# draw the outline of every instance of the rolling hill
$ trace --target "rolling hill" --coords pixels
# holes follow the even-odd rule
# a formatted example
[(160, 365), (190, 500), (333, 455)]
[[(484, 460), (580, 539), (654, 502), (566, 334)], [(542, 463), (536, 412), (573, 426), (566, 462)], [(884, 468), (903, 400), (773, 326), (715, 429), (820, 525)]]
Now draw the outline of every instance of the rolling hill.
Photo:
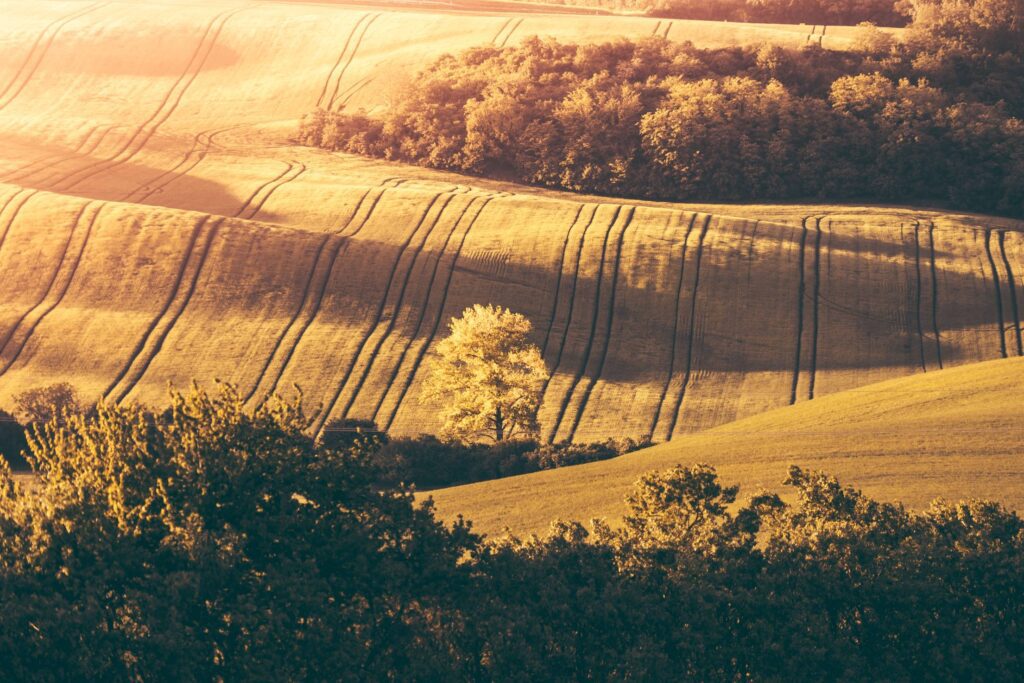
[(623, 497), (643, 472), (699, 462), (714, 464), (724, 482), (742, 484), (741, 500), (763, 488), (782, 492), (788, 464), (823, 470), (879, 499), (898, 501), (912, 507), (926, 507), (936, 496), (954, 500), (971, 497), (999, 500), (1012, 509), (1024, 509), (1024, 426), (1020, 422), (1021, 388), (1024, 384), (1024, 359), (1014, 358), (886, 381), (765, 413), (611, 460), (431, 492), (441, 515), (450, 519), (461, 513), (480, 531), (497, 535), (506, 527), (518, 534), (544, 531), (553, 519), (618, 518), (624, 510)]
[[(529, 316), (554, 376), (545, 388), (541, 420), (548, 439), (650, 436), (658, 441), (889, 378), (1022, 353), (1018, 292), (1024, 285), (1024, 236), (1013, 220), (894, 208), (814, 206), (687, 206), (568, 195), (310, 150), (288, 142), (298, 119), (316, 106), (380, 107), (429, 58), (470, 45), (511, 43), (533, 33), (584, 41), (667, 32), (669, 39), (712, 45), (774, 40), (801, 45), (808, 29), (602, 16), (403, 11), (308, 3), (5, 1), (0, 40), (0, 305), (0, 406), (28, 387), (68, 380), (88, 397), (160, 403), (168, 382), (231, 380), (255, 403), (272, 390), (300, 385), (320, 427), (335, 417), (373, 418), (397, 434), (436, 430), (432, 407), (418, 403), (422, 368), (447, 319), (474, 302), (505, 304)], [(826, 46), (851, 32), (830, 28)]]

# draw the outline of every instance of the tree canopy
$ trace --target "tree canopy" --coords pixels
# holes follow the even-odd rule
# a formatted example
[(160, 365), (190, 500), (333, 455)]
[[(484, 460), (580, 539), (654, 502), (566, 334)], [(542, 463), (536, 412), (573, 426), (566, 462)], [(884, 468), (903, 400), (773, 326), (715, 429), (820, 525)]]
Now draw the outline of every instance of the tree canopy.
[(526, 317), (499, 306), (476, 304), (449, 322), (450, 335), (437, 345), (436, 357), (430, 364), (424, 400), (431, 403), (439, 401), (445, 436), (470, 443), (483, 439), (498, 442), (510, 439), (528, 439), (536, 436), (539, 428), (537, 422), (541, 385), (548, 374), (540, 350), (530, 342), (531, 324)]

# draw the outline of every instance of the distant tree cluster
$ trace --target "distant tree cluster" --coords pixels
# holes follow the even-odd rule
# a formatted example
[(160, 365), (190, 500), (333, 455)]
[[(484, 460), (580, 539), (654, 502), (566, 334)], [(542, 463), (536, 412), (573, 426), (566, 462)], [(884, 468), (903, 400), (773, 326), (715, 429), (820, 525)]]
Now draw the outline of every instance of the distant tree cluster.
[(956, 11), (963, 3), (924, 4), (920, 2), (911, 41), (897, 46), (883, 34), (867, 33), (862, 52), (833, 52), (814, 47), (796, 51), (773, 47), (702, 50), (657, 39), (581, 46), (534, 38), (512, 48), (479, 48), (437, 60), (412, 83), (403, 100), (377, 118), (358, 113), (315, 112), (305, 120), (298, 136), (303, 144), (576, 191), (667, 200), (850, 200), (940, 203), (956, 208), (1024, 216), (1024, 23), (1010, 0), (986, 0), (999, 14)]
[(197, 389), (172, 396), (172, 408), (157, 417), (132, 406), (108, 406), (33, 430), (29, 438), (37, 482), (26, 491), (0, 463), (0, 665), (7, 680), (704, 680), (1021, 680), (1024, 666), (1024, 521), (992, 502), (937, 503), (920, 514), (870, 499), (823, 474), (791, 468), (792, 505), (768, 493), (744, 500), (708, 466), (681, 467), (642, 476), (628, 497), (624, 524), (556, 522), (544, 537), (483, 541), (465, 524), (443, 525), (405, 489), (380, 487), (363, 448), (320, 449), (304, 431), (309, 422), (299, 404), (275, 399), (251, 413), (233, 387), (210, 394)]
[(910, 3), (905, 0), (560, 0), (562, 4), (577, 6), (609, 8), (615, 10), (641, 10), (658, 17), (722, 21), (785, 23), (799, 23), (823, 25), (850, 25), (866, 22), (884, 26), (898, 27), (906, 25), (911, 12)]

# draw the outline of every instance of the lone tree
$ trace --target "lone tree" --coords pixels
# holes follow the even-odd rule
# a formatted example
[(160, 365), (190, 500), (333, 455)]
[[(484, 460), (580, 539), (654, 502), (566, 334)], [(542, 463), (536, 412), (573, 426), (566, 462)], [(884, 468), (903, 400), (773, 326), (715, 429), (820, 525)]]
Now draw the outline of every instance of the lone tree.
[(537, 413), (539, 406), (541, 384), (548, 374), (539, 348), (527, 340), (532, 326), (528, 319), (503, 307), (478, 305), (465, 310), (460, 318), (453, 318), (449, 324), (451, 334), (437, 346), (438, 357), (431, 365), (424, 401), (443, 400), (444, 435), (468, 443), (483, 439), (499, 442), (515, 438), (534, 438), (538, 432)]

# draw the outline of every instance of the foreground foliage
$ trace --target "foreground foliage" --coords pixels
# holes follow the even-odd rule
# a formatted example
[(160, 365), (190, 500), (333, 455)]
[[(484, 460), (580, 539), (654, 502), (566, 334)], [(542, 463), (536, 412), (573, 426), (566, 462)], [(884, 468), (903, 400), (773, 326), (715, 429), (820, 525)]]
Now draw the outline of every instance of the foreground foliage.
[(95, 416), (77, 416), (34, 433), (30, 441), (39, 483), (28, 493), (0, 470), (0, 665), (5, 679), (22, 680), (400, 680), (702, 679), (1019, 680), (1024, 671), (1024, 522), (990, 502), (937, 503), (921, 514), (869, 499), (825, 475), (792, 468), (787, 482), (797, 492), (794, 505), (763, 493), (739, 505), (739, 490), (722, 484), (710, 466), (680, 467), (642, 477), (629, 497), (623, 526), (555, 522), (546, 537), (483, 542), (461, 523), (447, 529), (405, 491), (372, 486), (373, 471), (359, 447), (343, 452), (315, 448), (298, 404), (277, 400), (250, 414), (232, 387), (211, 395), (199, 390), (173, 396), (171, 411), (157, 419), (134, 407), (99, 406)]
[(1024, 17), (1017, 2), (935, 3), (920, 1), (910, 40), (896, 46), (882, 34), (868, 35), (861, 53), (838, 53), (812, 47), (797, 51), (773, 47), (702, 50), (657, 39), (586, 46), (533, 38), (511, 48), (484, 47), (440, 59), (426, 69), (396, 104), (380, 116), (319, 111), (306, 119), (298, 137), (304, 144), (577, 191), (668, 200), (728, 200), (811, 199), (946, 203), (957, 208), (1024, 216)]

